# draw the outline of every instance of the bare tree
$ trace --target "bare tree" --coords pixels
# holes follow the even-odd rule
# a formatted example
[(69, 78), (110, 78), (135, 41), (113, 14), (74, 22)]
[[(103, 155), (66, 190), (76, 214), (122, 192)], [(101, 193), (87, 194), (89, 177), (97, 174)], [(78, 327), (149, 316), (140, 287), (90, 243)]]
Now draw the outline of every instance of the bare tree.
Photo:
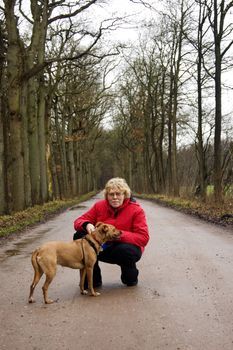
[(24, 163), (23, 158), (22, 135), (22, 128), (20, 108), (20, 85), (23, 63), (23, 59), (22, 42), (19, 35), (17, 18), (14, 12), (15, 0), (9, 1), (5, 1), (5, 11), (6, 25), (8, 37), (7, 63), (8, 85), (8, 104), (9, 114), (10, 136), (10, 168), (12, 188), (12, 197), (14, 205), (13, 206), (14, 210), (20, 210), (24, 209)]
[(167, 26), (170, 33), (170, 49), (169, 53), (170, 57), (169, 62), (169, 78), (170, 82), (169, 93), (169, 99), (167, 107), (168, 115), (168, 181), (169, 193), (178, 196), (179, 194), (179, 188), (177, 168), (177, 130), (178, 120), (179, 96), (183, 82), (181, 76), (183, 75), (182, 68), (182, 64), (187, 53), (184, 48), (185, 44), (185, 37), (184, 33), (186, 32), (189, 25), (190, 13), (192, 5), (189, 1), (181, 0), (175, 4), (168, 1), (169, 8), (169, 12), (165, 14)]
[(221, 0), (220, 2), (216, 0), (212, 0), (210, 1), (205, 1), (205, 5), (207, 9), (209, 22), (212, 30), (213, 35), (214, 57), (215, 62), (214, 67), (214, 75), (209, 71), (214, 80), (215, 88), (215, 126), (214, 149), (214, 193), (216, 202), (222, 201), (222, 183), (223, 171), (222, 148), (221, 136), (222, 130), (222, 80), (223, 60), (233, 44), (233, 41), (230, 36), (233, 31), (233, 24), (228, 20), (227, 16), (230, 12), (230, 10), (233, 6), (233, 1), (229, 1)]
[(204, 137), (203, 126), (204, 122), (203, 99), (203, 91), (208, 80), (208, 76), (204, 69), (204, 58), (210, 47), (210, 44), (206, 44), (205, 41), (206, 34), (208, 33), (207, 16), (207, 12), (206, 8), (203, 4), (202, 1), (196, 0), (198, 13), (198, 18), (193, 17), (194, 26), (196, 25), (197, 29), (193, 28), (190, 33), (184, 33), (195, 50), (193, 54), (196, 55), (196, 70), (194, 74), (197, 86), (197, 105), (198, 123), (196, 137), (196, 149), (198, 162), (199, 166), (198, 171), (198, 185), (197, 183), (198, 194), (204, 202), (206, 199), (207, 179), (206, 156), (206, 149), (204, 145)]
[[(3, 9), (6, 23), (8, 47), (7, 51), (8, 91), (8, 106), (10, 134), (9, 171), (8, 179), (12, 201), (11, 206), (13, 210), (21, 210), (29, 205), (47, 201), (49, 197), (48, 172), (47, 140), (48, 136), (48, 109), (51, 104), (51, 98), (47, 96), (45, 68), (51, 69), (54, 62), (73, 62), (77, 64), (79, 60), (89, 55), (100, 61), (105, 57), (118, 53), (118, 49), (109, 49), (100, 54), (93, 50), (105, 32), (116, 27), (119, 19), (112, 19), (103, 21), (97, 30), (89, 30), (87, 26), (77, 26), (77, 17), (92, 5), (105, 3), (101, 0), (92, 0), (80, 2), (65, 1), (52, 2), (48, 1), (40, 2), (32, 0), (29, 14), (24, 13), (23, 2), (9, 1), (5, 0)], [(59, 31), (53, 30), (56, 36), (62, 35), (64, 40), (56, 56), (48, 56), (46, 44), (48, 37), (48, 29), (54, 29), (59, 21)], [(24, 38), (19, 31), (18, 13), (27, 23), (29, 30)], [(76, 49), (71, 52), (64, 50), (66, 44), (72, 41), (74, 36), (78, 37)], [(88, 37), (89, 44), (81, 45), (83, 37)]]
[(5, 81), (5, 74), (6, 50), (5, 35), (6, 35), (3, 22), (0, 17), (0, 199), (1, 197), (0, 206), (0, 215), (6, 212), (7, 208), (6, 190), (5, 186), (6, 182), (5, 176), (6, 172), (5, 170), (6, 166), (5, 157), (5, 150), (6, 148), (4, 142), (4, 129), (5, 131), (4, 122), (5, 110), (6, 106), (4, 101), (6, 96), (5, 95), (6, 91), (4, 91)]

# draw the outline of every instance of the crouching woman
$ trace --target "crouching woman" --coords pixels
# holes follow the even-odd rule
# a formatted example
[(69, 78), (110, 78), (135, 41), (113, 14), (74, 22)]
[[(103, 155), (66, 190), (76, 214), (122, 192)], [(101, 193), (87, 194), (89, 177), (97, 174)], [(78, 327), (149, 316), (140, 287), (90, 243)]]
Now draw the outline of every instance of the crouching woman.
[(106, 183), (104, 191), (105, 199), (98, 201), (85, 213), (75, 220), (74, 227), (77, 232), (74, 235), (74, 239), (81, 238), (84, 234), (92, 232), (95, 228), (96, 223), (99, 221), (113, 225), (122, 232), (120, 238), (116, 241), (107, 242), (103, 247), (103, 251), (99, 253), (97, 262), (94, 267), (93, 278), (94, 287), (101, 286), (102, 282), (101, 272), (98, 261), (119, 265), (121, 269), (121, 279), (122, 283), (128, 286), (133, 286), (137, 285), (139, 272), (137, 268), (136, 264), (140, 259), (145, 247), (149, 240), (149, 235), (148, 228), (144, 211), (140, 205), (131, 196), (131, 191), (125, 180), (121, 178), (113, 178)]

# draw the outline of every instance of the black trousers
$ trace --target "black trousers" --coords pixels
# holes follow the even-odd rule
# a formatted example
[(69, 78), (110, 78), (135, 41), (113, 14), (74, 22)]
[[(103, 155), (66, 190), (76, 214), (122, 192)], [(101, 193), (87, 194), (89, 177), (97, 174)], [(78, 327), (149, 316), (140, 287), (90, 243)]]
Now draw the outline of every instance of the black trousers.
[[(93, 282), (94, 286), (101, 285), (102, 281), (101, 271), (99, 266), (98, 261), (101, 261), (106, 263), (115, 264), (119, 265), (121, 269), (121, 282), (129, 286), (137, 284), (138, 280), (138, 276), (139, 272), (136, 266), (136, 262), (140, 260), (142, 253), (139, 247), (132, 244), (119, 242), (115, 242), (108, 245), (103, 251), (98, 254), (96, 265), (95, 263), (93, 274)], [(81, 238), (83, 237), (83, 233), (77, 233), (77, 231), (74, 235), (74, 239)]]

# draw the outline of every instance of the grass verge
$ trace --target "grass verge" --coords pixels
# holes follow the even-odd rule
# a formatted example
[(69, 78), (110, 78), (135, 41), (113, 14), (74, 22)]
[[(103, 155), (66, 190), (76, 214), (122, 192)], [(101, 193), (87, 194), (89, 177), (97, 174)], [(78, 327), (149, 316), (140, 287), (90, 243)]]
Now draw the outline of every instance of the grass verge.
[(168, 197), (164, 195), (141, 194), (137, 194), (137, 197), (147, 199), (156, 202), (161, 205), (166, 206), (191, 215), (196, 216), (209, 222), (225, 226), (229, 226), (233, 227), (233, 206), (231, 201), (228, 201), (222, 204), (216, 204), (211, 202), (204, 203), (198, 200), (191, 200), (178, 197)]

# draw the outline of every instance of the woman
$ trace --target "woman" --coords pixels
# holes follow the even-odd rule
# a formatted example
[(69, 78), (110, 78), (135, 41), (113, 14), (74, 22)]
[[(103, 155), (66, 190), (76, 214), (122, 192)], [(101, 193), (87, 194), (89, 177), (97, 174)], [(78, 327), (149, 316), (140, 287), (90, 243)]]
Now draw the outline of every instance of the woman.
[[(135, 286), (138, 282), (138, 270), (135, 263), (140, 259), (145, 246), (149, 240), (149, 234), (144, 211), (140, 206), (131, 196), (131, 191), (125, 180), (121, 178), (113, 178), (107, 182), (104, 191), (105, 199), (96, 202), (92, 208), (75, 220), (74, 227), (77, 231), (74, 236), (74, 239), (81, 238), (83, 234), (92, 232), (95, 228), (95, 224), (99, 221), (113, 225), (122, 232), (120, 238), (116, 241), (112, 242), (108, 242), (104, 245), (103, 250), (98, 256), (98, 260), (108, 263), (120, 265), (121, 269), (121, 281), (128, 286)], [(95, 287), (101, 286), (102, 282), (101, 273), (99, 266), (97, 262), (94, 268), (93, 281)]]

